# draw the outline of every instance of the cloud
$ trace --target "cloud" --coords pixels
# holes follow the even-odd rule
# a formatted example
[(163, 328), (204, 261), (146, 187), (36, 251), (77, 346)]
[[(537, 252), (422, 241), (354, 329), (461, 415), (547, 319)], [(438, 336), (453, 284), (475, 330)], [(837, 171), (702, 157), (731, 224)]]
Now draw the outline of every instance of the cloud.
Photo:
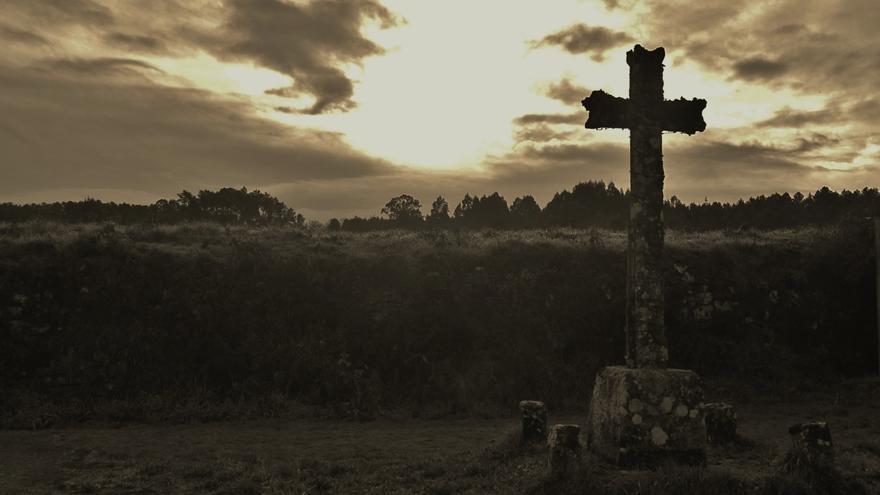
[(575, 24), (546, 36), (540, 40), (532, 42), (532, 47), (538, 47), (550, 45), (559, 46), (570, 53), (575, 54), (590, 53), (592, 58), (597, 61), (602, 61), (607, 50), (633, 41), (634, 39), (626, 33), (614, 31), (602, 26), (588, 26), (584, 24)]
[(159, 54), (164, 54), (170, 51), (165, 42), (157, 37), (152, 36), (129, 34), (121, 32), (112, 32), (106, 34), (104, 37), (105, 42), (119, 48), (131, 51)]
[(12, 27), (4, 24), (0, 24), (0, 38), (13, 42), (21, 43), (29, 45), (48, 45), (49, 43), (45, 37), (33, 32)]
[(827, 137), (815, 137), (794, 142), (790, 147), (778, 147), (755, 142), (738, 143), (720, 140), (710, 135), (707, 139), (700, 139), (686, 144), (678, 143), (664, 148), (667, 191), (667, 196), (674, 194), (687, 201), (698, 201), (708, 196), (711, 200), (729, 201), (761, 194), (786, 191), (812, 191), (826, 182), (829, 172), (826, 168), (802, 164), (804, 155), (824, 145), (830, 144)]
[(339, 66), (348, 63), (358, 63), (365, 57), (382, 54), (384, 49), (363, 36), (360, 31), (362, 23), (369, 19), (379, 21), (383, 27), (390, 27), (398, 22), (394, 15), (375, 0), (324, 0), (300, 4), (275, 0), (229, 0), (225, 3), (229, 10), (225, 28), (228, 39), (218, 46), (213, 39), (204, 47), (227, 59), (246, 59), (291, 76), (295, 81), (294, 86), (287, 89), (285, 95), (309, 94), (315, 97), (314, 104), (302, 112), (312, 114), (334, 111), (346, 111), (355, 107), (353, 84)]
[(571, 138), (575, 135), (574, 131), (558, 131), (545, 124), (539, 124), (522, 127), (516, 130), (514, 135), (517, 143), (529, 141), (534, 142), (546, 142), (556, 140), (563, 140)]
[(825, 124), (838, 121), (844, 117), (837, 109), (832, 109), (828, 108), (816, 111), (799, 111), (789, 107), (785, 107), (775, 113), (773, 117), (759, 122), (755, 125), (762, 127), (799, 128), (807, 124)]
[(184, 189), (240, 185), (256, 187), (301, 180), (329, 180), (364, 177), (392, 173), (397, 169), (383, 160), (374, 159), (352, 149), (336, 134), (293, 128), (259, 117), (247, 101), (193, 89), (170, 88), (150, 82), (148, 77), (131, 78), (116, 69), (131, 66), (130, 61), (84, 60), (58, 62), (70, 71), (16, 70), (0, 65), (0, 146), (4, 151), (0, 197), (20, 196), (29, 192), (77, 189), (139, 190), (141, 195), (167, 196)]
[[(345, 71), (369, 57), (383, 54), (385, 50), (360, 32), (364, 24), (373, 21), (385, 29), (403, 22), (376, 0), (326, 0), (305, 2), (288, 0), (193, 0), (185, 2), (177, 0), (151, 0), (149, 11), (123, 2), (100, 2), (93, 0), (29, 0), (25, 2), (0, 2), (0, 13), (8, 23), (0, 28), (0, 38), (35, 44), (41, 40), (56, 41), (66, 49), (53, 55), (58, 58), (79, 58), (84, 52), (68, 50), (70, 38), (87, 39), (80, 28), (85, 28), (104, 42), (104, 58), (130, 58), (132, 54), (171, 56), (204, 51), (223, 61), (251, 63), (290, 76), (295, 83), (277, 94), (284, 97), (312, 97), (314, 102), (296, 112), (310, 114), (352, 110), (356, 106), (353, 82)], [(28, 27), (27, 31), (8, 27), (20, 24)], [(11, 56), (1, 57), (9, 62)]]
[(3, 8), (10, 8), (21, 12), (40, 23), (47, 24), (77, 24), (89, 26), (105, 26), (114, 22), (115, 18), (109, 8), (93, 0), (29, 0), (22, 2), (16, 2), (12, 5), (7, 5)]
[(768, 59), (761, 57), (754, 57), (733, 63), (734, 76), (746, 80), (767, 80), (776, 78), (786, 73), (788, 67), (785, 63)]
[(880, 34), (876, 27), (877, 3), (872, 0), (860, 0), (817, 2), (806, 5), (797, 0), (757, 4), (743, 0), (706, 0), (696, 3), (685, 0), (652, 0), (646, 3), (643, 13), (635, 20), (635, 24), (643, 27), (653, 44), (664, 45), (669, 51), (683, 50), (686, 56), (676, 58), (696, 62), (706, 69), (733, 78), (774, 87), (789, 87), (801, 93), (828, 93), (846, 95), (847, 99), (865, 94), (880, 83), (880, 57), (875, 56)]
[(584, 98), (589, 95), (590, 91), (585, 87), (574, 84), (571, 80), (566, 78), (557, 83), (551, 83), (547, 89), (545, 94), (549, 97), (565, 104), (574, 104), (579, 105)]
[(579, 112), (566, 114), (526, 114), (515, 118), (513, 122), (518, 125), (524, 125), (540, 123), (551, 124), (583, 124), (586, 120), (586, 116)]
[(51, 59), (44, 61), (41, 65), (55, 71), (67, 72), (72, 74), (95, 75), (102, 75), (116, 73), (138, 73), (143, 70), (152, 71), (161, 73), (161, 70), (153, 65), (137, 59), (101, 57), (99, 58), (77, 58)]
[(612, 10), (618, 8), (620, 3), (619, 0), (603, 0), (603, 2), (608, 10)]

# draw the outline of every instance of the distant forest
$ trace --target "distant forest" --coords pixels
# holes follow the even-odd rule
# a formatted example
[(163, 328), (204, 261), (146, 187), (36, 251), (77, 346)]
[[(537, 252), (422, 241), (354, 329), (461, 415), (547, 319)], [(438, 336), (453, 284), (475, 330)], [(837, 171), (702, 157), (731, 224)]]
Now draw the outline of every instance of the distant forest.
[[(601, 181), (588, 181), (556, 194), (543, 210), (531, 195), (517, 197), (510, 203), (498, 193), (480, 196), (467, 194), (453, 209), (442, 195), (436, 198), (425, 213), (419, 200), (406, 194), (391, 198), (380, 211), (381, 216), (332, 219), (326, 223), (327, 229), (358, 232), (398, 228), (411, 229), (435, 228), (462, 229), (494, 228), (511, 229), (562, 227), (624, 229), (627, 225), (629, 192)], [(0, 203), (0, 222), (17, 222), (43, 220), (71, 223), (96, 222), (112, 222), (122, 224), (170, 224), (201, 221), (231, 224), (305, 226), (306, 218), (268, 193), (231, 188), (223, 188), (217, 191), (181, 192), (176, 199), (162, 199), (150, 205), (104, 202), (93, 198), (80, 201), (20, 205), (9, 203)], [(664, 220), (667, 227), (678, 230), (770, 229), (829, 224), (880, 215), (880, 193), (877, 188), (837, 192), (824, 187), (805, 197), (802, 193), (762, 195), (733, 203), (708, 202), (685, 204), (674, 196), (665, 202)]]

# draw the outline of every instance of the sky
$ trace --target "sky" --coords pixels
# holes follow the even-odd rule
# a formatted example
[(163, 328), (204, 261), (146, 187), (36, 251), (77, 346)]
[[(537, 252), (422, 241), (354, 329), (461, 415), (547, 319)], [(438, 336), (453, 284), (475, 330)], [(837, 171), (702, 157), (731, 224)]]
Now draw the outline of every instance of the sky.
[(649, 49), (665, 47), (665, 98), (705, 98), (707, 131), (696, 135), (664, 134), (665, 194), (687, 201), (730, 201), (773, 192), (872, 187), (879, 185), (880, 71), (880, 3), (875, 0), (700, 0), (548, 0), (539, 2), (483, 0), (0, 0), (0, 202), (36, 202), (85, 199), (147, 203), (188, 190), (244, 187), (270, 192), (310, 219), (376, 215), (389, 198), (406, 192), (421, 200), (426, 210), (439, 194), (453, 206), (465, 195), (500, 193), (509, 200), (531, 193), (542, 206), (557, 192), (587, 180), (604, 180), (628, 188), (628, 130), (585, 130), (587, 114), (579, 102), (597, 88), (625, 98), (629, 90), (625, 52), (638, 43)]

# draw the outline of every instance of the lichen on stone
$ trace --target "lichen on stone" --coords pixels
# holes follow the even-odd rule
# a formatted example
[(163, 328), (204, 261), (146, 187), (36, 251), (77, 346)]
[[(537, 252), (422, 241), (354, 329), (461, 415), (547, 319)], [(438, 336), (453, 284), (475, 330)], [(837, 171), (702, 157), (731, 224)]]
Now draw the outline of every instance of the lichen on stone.
[(669, 438), (668, 434), (659, 426), (656, 426), (651, 429), (651, 435), (652, 441), (655, 445), (662, 446), (666, 444)]

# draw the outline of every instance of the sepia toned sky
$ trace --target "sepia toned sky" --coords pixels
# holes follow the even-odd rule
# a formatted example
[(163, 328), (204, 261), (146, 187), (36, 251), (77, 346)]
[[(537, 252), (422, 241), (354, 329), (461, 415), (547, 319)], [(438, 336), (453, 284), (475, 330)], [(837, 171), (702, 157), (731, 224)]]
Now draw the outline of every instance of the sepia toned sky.
[(187, 190), (243, 185), (273, 193), (311, 219), (376, 214), (391, 196), (409, 192), (427, 205), (441, 194), (454, 206), (464, 194), (500, 193), (509, 199), (531, 193), (543, 205), (558, 191), (592, 178), (628, 186), (627, 130), (588, 131), (582, 127), (587, 115), (578, 102), (596, 88), (626, 97), (629, 77), (624, 53), (635, 44), (666, 48), (665, 97), (706, 98), (707, 131), (693, 136), (665, 134), (666, 194), (688, 201), (728, 200), (780, 191), (813, 191), (825, 184), (837, 189), (880, 185), (878, 122), (880, 118), (880, 3), (875, 0), (777, 0), (771, 1), (693, 0), (551, 0), (540, 2), (478, 0), (0, 0), (0, 201), (37, 202), (85, 198), (147, 203)]

